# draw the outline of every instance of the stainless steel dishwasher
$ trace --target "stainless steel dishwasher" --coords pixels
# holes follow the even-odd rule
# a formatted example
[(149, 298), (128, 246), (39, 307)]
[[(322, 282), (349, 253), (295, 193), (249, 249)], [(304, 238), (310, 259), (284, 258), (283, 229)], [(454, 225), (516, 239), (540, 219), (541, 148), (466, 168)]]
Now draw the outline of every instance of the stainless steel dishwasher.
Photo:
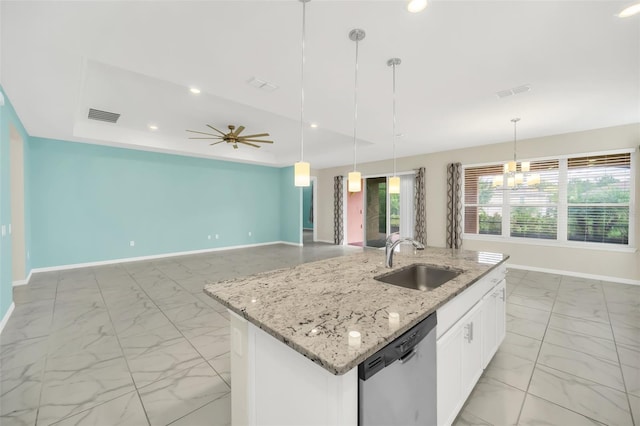
[(385, 426), (435, 426), (437, 422), (436, 377), (436, 314), (435, 312), (359, 365), (359, 402), (358, 413), (360, 426), (370, 426), (374, 425)]

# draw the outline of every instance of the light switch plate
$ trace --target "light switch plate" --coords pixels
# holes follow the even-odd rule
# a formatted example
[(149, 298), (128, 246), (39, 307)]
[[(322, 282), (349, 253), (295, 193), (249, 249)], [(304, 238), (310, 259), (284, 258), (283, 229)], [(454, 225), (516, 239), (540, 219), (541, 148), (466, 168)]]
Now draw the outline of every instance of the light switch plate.
[(6, 236), (6, 225), (2, 225), (1, 228), (1, 236), (4, 237)]
[(134, 247), (135, 245), (135, 241), (131, 240), (130, 243), (130, 247)]

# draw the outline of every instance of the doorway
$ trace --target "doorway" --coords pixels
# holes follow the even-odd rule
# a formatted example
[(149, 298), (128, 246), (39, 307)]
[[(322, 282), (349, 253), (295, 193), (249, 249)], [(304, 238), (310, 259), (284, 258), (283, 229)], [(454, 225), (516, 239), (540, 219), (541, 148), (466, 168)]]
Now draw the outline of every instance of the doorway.
[(400, 194), (392, 194), (388, 193), (388, 183), (389, 175), (366, 177), (362, 180), (363, 191), (355, 193), (346, 192), (345, 198), (346, 210), (346, 244), (353, 245), (380, 248), (385, 246), (387, 236), (393, 233), (398, 233), (404, 237), (412, 238), (415, 219), (414, 206), (414, 179), (415, 173), (409, 173), (399, 174), (400, 180)]
[(302, 187), (302, 241), (303, 245), (310, 244), (317, 241), (317, 227), (315, 224), (316, 220), (317, 200), (317, 177), (311, 175), (310, 180), (310, 185), (306, 187)]
[(24, 187), (24, 154), (23, 141), (22, 136), (11, 124), (9, 129), (10, 141), (10, 188), (11, 210), (11, 223), (9, 226), (9, 231), (11, 235), (12, 253), (12, 281), (15, 283), (24, 281), (26, 268), (25, 255), (25, 242)]

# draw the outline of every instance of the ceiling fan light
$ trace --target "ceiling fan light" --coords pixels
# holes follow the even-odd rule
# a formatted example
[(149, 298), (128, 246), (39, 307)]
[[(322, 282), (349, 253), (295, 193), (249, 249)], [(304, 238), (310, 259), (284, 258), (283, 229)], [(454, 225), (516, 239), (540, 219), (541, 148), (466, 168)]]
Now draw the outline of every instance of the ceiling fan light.
[(407, 5), (407, 10), (412, 13), (417, 13), (422, 11), (426, 8), (427, 4), (427, 0), (411, 0)]
[(516, 173), (515, 176), (515, 182), (518, 186), (519, 185), (523, 184), (524, 180), (524, 176), (523, 173)]
[(504, 176), (502, 175), (497, 175), (493, 177), (493, 179), (492, 186), (495, 187), (503, 186), (504, 182)]
[(301, 161), (294, 164), (294, 181), (296, 187), (306, 187), (310, 186), (310, 163)]
[(351, 192), (360, 192), (361, 190), (361, 173), (356, 171), (352, 172), (348, 172), (348, 191)]
[(509, 161), (509, 162), (505, 164), (505, 172), (515, 172), (517, 167), (517, 165), (516, 161)]
[(388, 192), (391, 194), (399, 194), (400, 192), (400, 177), (396, 176), (394, 176), (389, 178), (389, 185)]
[(515, 187), (515, 178), (513, 177), (508, 177), (507, 181), (507, 185), (510, 189), (511, 188)]
[(521, 171), (524, 172), (529, 172), (530, 170), (530, 162), (526, 161), (527, 162), (521, 162)]

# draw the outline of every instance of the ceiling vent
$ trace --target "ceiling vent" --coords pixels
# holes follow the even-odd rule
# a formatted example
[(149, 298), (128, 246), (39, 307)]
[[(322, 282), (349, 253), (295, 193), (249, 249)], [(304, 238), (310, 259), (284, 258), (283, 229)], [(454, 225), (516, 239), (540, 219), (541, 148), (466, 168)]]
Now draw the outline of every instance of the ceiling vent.
[(527, 85), (518, 86), (516, 87), (496, 92), (496, 96), (499, 98), (503, 98), (528, 92), (531, 90), (531, 86), (527, 84)]
[(107, 122), (112, 123), (116, 123), (120, 116), (120, 114), (104, 111), (96, 109), (90, 108), (89, 110), (88, 117), (89, 119)]
[(278, 86), (272, 83), (253, 77), (251, 79), (247, 81), (248, 84), (256, 88), (261, 89), (268, 92), (272, 92), (278, 88)]

